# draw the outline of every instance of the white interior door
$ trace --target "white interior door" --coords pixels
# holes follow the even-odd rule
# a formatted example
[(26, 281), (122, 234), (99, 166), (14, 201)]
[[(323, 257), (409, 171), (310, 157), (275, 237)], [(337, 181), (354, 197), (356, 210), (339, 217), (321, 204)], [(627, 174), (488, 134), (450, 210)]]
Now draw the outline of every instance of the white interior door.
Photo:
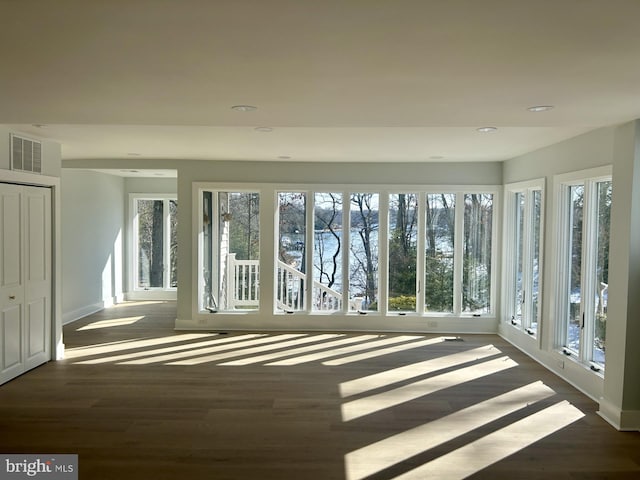
[(23, 187), (14, 185), (0, 184), (0, 291), (0, 345), (2, 349), (0, 357), (0, 384), (24, 372), (24, 284), (22, 266), (22, 253), (23, 236), (21, 227)]
[(0, 184), (0, 374), (0, 384), (49, 360), (51, 344), (51, 191), (47, 188), (30, 187), (6, 184)]

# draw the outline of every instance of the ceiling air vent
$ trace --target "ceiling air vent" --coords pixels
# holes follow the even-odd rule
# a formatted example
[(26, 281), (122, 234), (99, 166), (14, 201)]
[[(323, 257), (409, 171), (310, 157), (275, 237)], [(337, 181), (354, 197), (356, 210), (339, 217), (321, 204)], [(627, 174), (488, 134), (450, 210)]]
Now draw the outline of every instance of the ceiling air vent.
[(11, 166), (12, 170), (22, 171), (34, 173), (42, 173), (42, 146), (40, 142), (11, 134)]

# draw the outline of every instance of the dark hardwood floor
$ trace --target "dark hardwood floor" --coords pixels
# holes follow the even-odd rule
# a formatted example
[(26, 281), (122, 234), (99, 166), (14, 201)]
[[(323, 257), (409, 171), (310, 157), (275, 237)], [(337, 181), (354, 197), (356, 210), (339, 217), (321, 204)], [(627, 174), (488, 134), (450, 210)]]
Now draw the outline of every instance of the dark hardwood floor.
[(619, 433), (596, 414), (597, 404), (495, 335), (461, 335), (461, 341), (448, 341), (436, 335), (281, 333), (241, 333), (173, 332), (174, 303), (127, 303), (98, 313), (64, 327), (67, 359), (48, 363), (0, 387), (0, 453), (78, 453), (81, 479), (322, 479), (377, 480), (397, 478), (436, 479), (640, 479), (640, 432)]

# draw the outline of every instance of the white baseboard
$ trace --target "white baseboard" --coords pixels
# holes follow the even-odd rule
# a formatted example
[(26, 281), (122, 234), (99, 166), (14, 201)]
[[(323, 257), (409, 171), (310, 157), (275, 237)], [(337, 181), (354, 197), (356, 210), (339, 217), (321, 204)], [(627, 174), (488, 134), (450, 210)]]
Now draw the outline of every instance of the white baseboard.
[(105, 302), (100, 302), (93, 304), (81, 307), (81, 308), (68, 312), (64, 312), (62, 316), (62, 324), (66, 325), (82, 318), (86, 316), (97, 312), (105, 308)]
[(62, 324), (66, 325), (89, 315), (110, 307), (116, 304), (124, 302), (124, 295), (122, 294), (117, 295), (117, 296), (103, 300), (103, 301), (81, 307), (72, 311), (63, 313), (62, 318)]
[(620, 431), (640, 431), (640, 411), (636, 410), (621, 410), (606, 400), (602, 398), (599, 403), (600, 407), (598, 414), (615, 428)]

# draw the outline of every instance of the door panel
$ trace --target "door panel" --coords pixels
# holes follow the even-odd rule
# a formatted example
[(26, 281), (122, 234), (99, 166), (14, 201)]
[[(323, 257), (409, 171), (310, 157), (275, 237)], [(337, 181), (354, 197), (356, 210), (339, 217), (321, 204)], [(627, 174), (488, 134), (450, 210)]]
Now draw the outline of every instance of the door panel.
[[(2, 227), (0, 234), (0, 288), (22, 288), (21, 254), (22, 250), (21, 214), (21, 204), (22, 194), (21, 187), (10, 185), (3, 185), (0, 193), (1, 215), (0, 223)], [(4, 294), (4, 299), (8, 296)]]
[(25, 349), (27, 356), (25, 360), (25, 368), (29, 369), (50, 360), (50, 342), (51, 320), (50, 306), (51, 286), (51, 234), (50, 213), (51, 209), (50, 196), (51, 191), (45, 188), (25, 187), (25, 215), (24, 219), (25, 229), (25, 292), (26, 316), (25, 321), (28, 328)]
[(47, 256), (47, 216), (45, 215), (46, 205), (46, 194), (48, 190), (42, 192), (29, 190), (26, 195), (26, 208), (25, 212), (26, 216), (26, 251), (25, 262), (26, 266), (27, 282), (31, 282), (46, 281), (48, 278), (46, 264)]
[(23, 358), (23, 330), (22, 305), (16, 304), (5, 307), (2, 311), (0, 317), (0, 328), (2, 343), (2, 355), (0, 359), (0, 383), (10, 379), (24, 371)]
[(26, 307), (26, 324), (28, 329), (27, 334), (28, 343), (27, 348), (27, 368), (35, 361), (37, 364), (37, 358), (42, 354), (47, 352), (47, 345), (48, 341), (47, 334), (47, 317), (46, 313), (47, 307), (46, 297), (35, 301), (29, 302)]

